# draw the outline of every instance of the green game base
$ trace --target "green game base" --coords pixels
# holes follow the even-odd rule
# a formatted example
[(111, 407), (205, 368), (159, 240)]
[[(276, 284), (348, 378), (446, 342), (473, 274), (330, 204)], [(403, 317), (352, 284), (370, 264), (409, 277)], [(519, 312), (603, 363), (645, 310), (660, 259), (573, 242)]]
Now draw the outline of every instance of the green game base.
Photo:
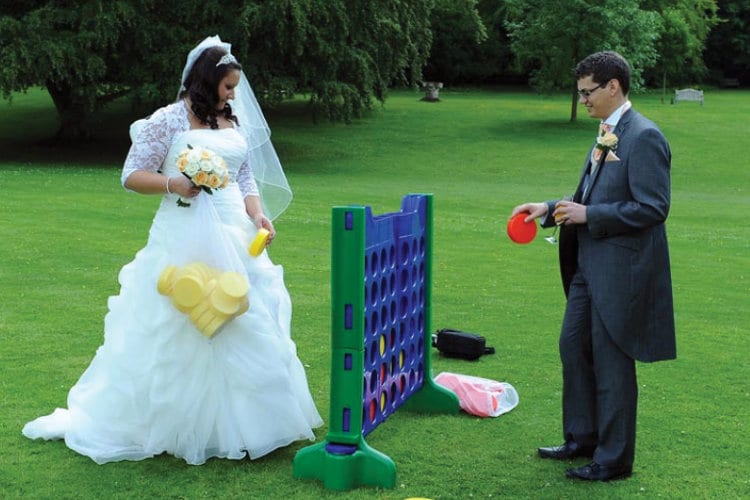
[(297, 478), (321, 480), (327, 489), (343, 491), (362, 486), (378, 486), (386, 488), (394, 488), (396, 480), (396, 467), (394, 462), (386, 455), (370, 447), (364, 440), (360, 439), (355, 452), (351, 454), (337, 454), (329, 453), (326, 449), (327, 442), (309, 446), (298, 451), (293, 462), (293, 476)]
[[(293, 462), (293, 476), (297, 478), (321, 480), (327, 489), (343, 491), (360, 486), (378, 486), (386, 488), (394, 488), (396, 481), (396, 465), (388, 456), (370, 447), (360, 436), (353, 454), (331, 454), (326, 448), (328, 441), (306, 447), (298, 451)], [(411, 396), (404, 404), (404, 410), (426, 413), (458, 413), (460, 409), (458, 397), (451, 391), (435, 383), (432, 379), (428, 378), (422, 388)]]

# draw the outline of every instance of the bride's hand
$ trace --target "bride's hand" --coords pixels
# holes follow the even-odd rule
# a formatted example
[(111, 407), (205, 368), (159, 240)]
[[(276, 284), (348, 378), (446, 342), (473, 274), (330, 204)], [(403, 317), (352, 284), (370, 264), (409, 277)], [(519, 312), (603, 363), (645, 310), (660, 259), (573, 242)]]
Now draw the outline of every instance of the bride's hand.
[(276, 234), (275, 229), (271, 220), (261, 213), (253, 217), (253, 222), (257, 228), (266, 228), (269, 232), (269, 236), (267, 241), (267, 245), (270, 245), (274, 238)]
[(179, 195), (183, 198), (191, 198), (196, 196), (200, 193), (200, 188), (194, 185), (192, 181), (183, 175), (180, 175), (169, 178), (170, 192)]

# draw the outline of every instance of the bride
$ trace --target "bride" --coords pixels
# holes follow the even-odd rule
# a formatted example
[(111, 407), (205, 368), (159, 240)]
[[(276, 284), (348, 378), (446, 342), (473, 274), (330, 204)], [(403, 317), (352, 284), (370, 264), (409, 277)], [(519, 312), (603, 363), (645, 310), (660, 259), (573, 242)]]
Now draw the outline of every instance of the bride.
[[(210, 458), (255, 459), (298, 440), (315, 438), (312, 429), (323, 423), (312, 399), (303, 368), (290, 335), (291, 305), (281, 266), (273, 265), (265, 251), (253, 258), (247, 248), (260, 231), (272, 242), (275, 232), (272, 220), (287, 207), (292, 195), (270, 140), (270, 132), (239, 63), (219, 37), (208, 37), (189, 53), (178, 100), (131, 126), (132, 145), (124, 164), (121, 181), (126, 189), (144, 194), (164, 195), (152, 224), (147, 244), (119, 273), (120, 295), (110, 297), (104, 327), (104, 341), (87, 369), (68, 394), (67, 407), (27, 423), (22, 432), (29, 438), (64, 439), (68, 447), (101, 463), (123, 460), (142, 460), (165, 452), (197, 465)], [(204, 331), (184, 307), (181, 311), (164, 291), (165, 269), (182, 265), (218, 240), (225, 242), (235, 260), (223, 267), (237, 269), (246, 279), (248, 307), (227, 320), (216, 333)], [(203, 147), (224, 159), (230, 182), (209, 196), (178, 170), (177, 158), (184, 149)], [(197, 220), (199, 211), (210, 215)]]

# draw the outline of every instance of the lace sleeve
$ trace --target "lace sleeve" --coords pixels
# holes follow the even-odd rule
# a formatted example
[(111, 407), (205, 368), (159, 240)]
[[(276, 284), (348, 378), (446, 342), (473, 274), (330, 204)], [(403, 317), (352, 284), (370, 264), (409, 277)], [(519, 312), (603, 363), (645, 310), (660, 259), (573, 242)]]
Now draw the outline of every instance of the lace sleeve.
[(254, 196), (259, 196), (259, 190), (250, 165), (250, 155), (248, 155), (240, 167), (237, 174), (237, 180), (243, 199), (247, 196), (251, 195)]
[(189, 128), (189, 123), (184, 111), (184, 105), (180, 102), (159, 109), (147, 119), (139, 120), (132, 124), (130, 129), (132, 144), (124, 163), (121, 176), (121, 182), (124, 186), (127, 179), (135, 170), (142, 170), (155, 172), (160, 169), (168, 152), (174, 136), (178, 132)]

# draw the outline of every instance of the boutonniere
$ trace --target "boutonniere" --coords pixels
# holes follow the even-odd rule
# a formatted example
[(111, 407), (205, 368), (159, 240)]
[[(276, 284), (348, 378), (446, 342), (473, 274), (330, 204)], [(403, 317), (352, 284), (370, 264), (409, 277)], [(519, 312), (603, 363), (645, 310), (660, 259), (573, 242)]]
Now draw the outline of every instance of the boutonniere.
[(607, 160), (615, 160), (619, 159), (614, 153), (618, 144), (618, 137), (612, 132), (603, 130), (596, 140), (595, 160), (598, 162), (603, 153), (607, 155)]

